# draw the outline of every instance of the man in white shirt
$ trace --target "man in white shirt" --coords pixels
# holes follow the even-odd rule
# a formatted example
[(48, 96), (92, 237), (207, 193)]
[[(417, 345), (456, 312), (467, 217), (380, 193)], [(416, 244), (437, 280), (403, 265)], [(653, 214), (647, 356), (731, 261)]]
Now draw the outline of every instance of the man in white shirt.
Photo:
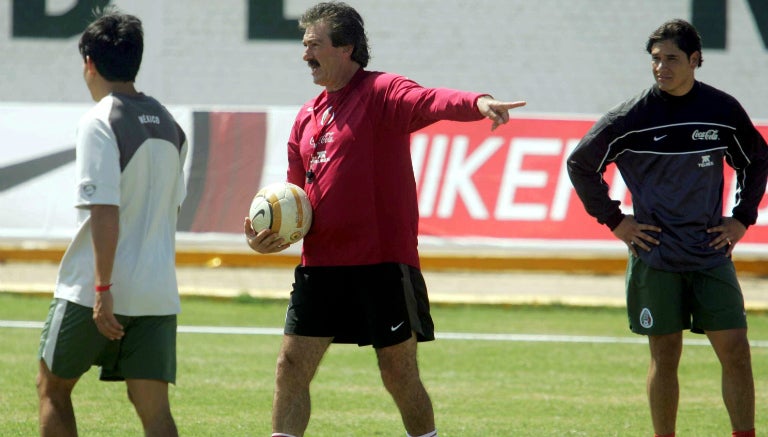
[(136, 17), (108, 9), (86, 28), (79, 42), (79, 49), (84, 61), (84, 79), (96, 105), (82, 117), (78, 126), (76, 144), (77, 207), (79, 215), (79, 227), (61, 262), (53, 299), (41, 338), (37, 384), (40, 403), (40, 432), (44, 437), (78, 435), (70, 393), (79, 379), (93, 364), (101, 367), (100, 379), (108, 381), (126, 380), (130, 401), (134, 404), (147, 436), (177, 436), (177, 431), (168, 400), (168, 383), (174, 383), (176, 375), (176, 315), (181, 311), (175, 269), (175, 232), (179, 208), (185, 195), (183, 165), (187, 151), (186, 136), (170, 114), (158, 101), (137, 91), (134, 84), (141, 62), (143, 47), (142, 22)]

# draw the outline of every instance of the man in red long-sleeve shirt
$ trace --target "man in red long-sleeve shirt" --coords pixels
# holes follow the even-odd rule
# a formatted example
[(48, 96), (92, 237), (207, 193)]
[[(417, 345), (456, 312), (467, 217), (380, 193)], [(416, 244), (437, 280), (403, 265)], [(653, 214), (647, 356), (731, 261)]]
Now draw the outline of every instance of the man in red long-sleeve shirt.
[[(306, 430), (310, 414), (309, 385), (324, 354), (332, 342), (374, 346), (384, 384), (396, 403), (409, 436), (437, 437), (431, 401), (420, 379), (416, 358), (417, 342), (435, 339), (425, 282), (420, 271), (417, 247), (418, 217), (416, 186), (410, 154), (410, 133), (440, 120), (473, 121), (487, 117), (493, 121), (492, 129), (509, 120), (508, 111), (526, 102), (500, 102), (484, 94), (445, 89), (429, 89), (401, 76), (364, 70), (369, 60), (367, 39), (360, 15), (347, 4), (321, 3), (307, 10), (298, 23), (305, 31), (303, 42), (306, 49), (303, 57), (310, 67), (314, 83), (324, 87), (322, 93), (305, 104), (298, 113), (288, 143), (288, 181), (305, 188), (313, 208), (313, 225), (303, 241), (302, 263), (297, 268), (285, 325), (285, 335), (278, 360), (273, 411), (273, 436), (298, 437)], [(267, 230), (255, 234), (247, 217), (243, 226), (251, 248), (260, 253), (275, 253), (288, 247), (278, 235)]]

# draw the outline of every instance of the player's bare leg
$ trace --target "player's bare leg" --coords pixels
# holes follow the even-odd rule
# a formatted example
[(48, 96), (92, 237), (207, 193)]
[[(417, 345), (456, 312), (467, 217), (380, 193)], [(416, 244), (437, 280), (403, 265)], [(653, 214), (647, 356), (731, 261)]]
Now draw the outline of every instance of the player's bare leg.
[(272, 432), (289, 434), (298, 437), (302, 436), (307, 427), (311, 411), (310, 393), (309, 388), (320, 362), (333, 338), (284, 335), (276, 366), (276, 380), (272, 416)]
[(754, 428), (755, 406), (755, 393), (750, 348), (747, 336), (747, 329), (731, 329), (733, 330), (710, 331), (706, 333), (717, 355), (722, 367), (722, 391), (723, 399), (729, 414), (733, 430), (738, 431), (746, 431)]
[(36, 382), (39, 399), (39, 425), (40, 435), (44, 437), (49, 436), (64, 437), (77, 436), (76, 422), (71, 397), (72, 391), (79, 378), (69, 379), (64, 379), (52, 374), (44, 361), (40, 360), (38, 373)]
[(435, 424), (432, 404), (427, 392), (420, 378), (417, 363), (417, 341), (414, 334), (410, 339), (400, 344), (383, 348), (376, 350), (383, 383), (386, 388), (393, 398), (400, 412), (405, 427), (408, 434), (416, 436), (425, 434), (435, 430)]
[(178, 437), (178, 432), (175, 423), (171, 413), (168, 395), (168, 383), (164, 381), (143, 379), (131, 379), (126, 380), (128, 395), (136, 410), (141, 420), (145, 433), (145, 437)]
[(683, 337), (681, 332), (665, 335), (649, 336), (649, 342), (651, 358), (647, 378), (647, 390), (654, 430), (655, 434), (664, 435), (675, 433), (676, 419), (679, 397), (678, 367), (682, 351)]

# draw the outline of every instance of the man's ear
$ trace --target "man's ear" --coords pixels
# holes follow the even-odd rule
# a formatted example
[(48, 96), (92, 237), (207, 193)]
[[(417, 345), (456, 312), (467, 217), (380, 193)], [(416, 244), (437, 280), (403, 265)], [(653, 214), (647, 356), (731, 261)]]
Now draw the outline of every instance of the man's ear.
[(97, 73), (98, 71), (93, 60), (89, 57), (91, 56), (86, 56), (84, 61), (86, 70), (91, 73)]
[(694, 51), (690, 56), (690, 64), (694, 69), (698, 67), (700, 63), (701, 56), (701, 52), (699, 51)]

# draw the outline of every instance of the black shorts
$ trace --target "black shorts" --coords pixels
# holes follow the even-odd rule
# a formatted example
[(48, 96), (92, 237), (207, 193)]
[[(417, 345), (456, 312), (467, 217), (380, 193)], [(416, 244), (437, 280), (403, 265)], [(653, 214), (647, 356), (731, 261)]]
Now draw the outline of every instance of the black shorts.
[(426, 285), (420, 270), (408, 265), (392, 263), (375, 265), (330, 267), (312, 267), (298, 266), (295, 270), (295, 279), (286, 316), (285, 334), (315, 337), (333, 337), (333, 343), (355, 343), (361, 346), (372, 345), (376, 348), (391, 346), (409, 339), (415, 331), (418, 341), (434, 341), (434, 327), (430, 314)]

